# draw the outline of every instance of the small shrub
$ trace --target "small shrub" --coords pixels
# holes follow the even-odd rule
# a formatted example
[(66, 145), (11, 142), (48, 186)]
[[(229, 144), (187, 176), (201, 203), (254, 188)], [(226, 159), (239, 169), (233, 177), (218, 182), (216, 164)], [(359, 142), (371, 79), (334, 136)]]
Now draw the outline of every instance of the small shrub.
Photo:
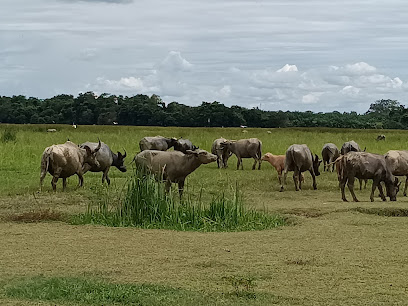
[(17, 134), (16, 130), (8, 128), (4, 130), (2, 134), (1, 140), (3, 143), (12, 142), (16, 142), (17, 140)]
[(254, 290), (255, 285), (254, 280), (253, 278), (247, 277), (243, 277), (230, 276), (222, 278), (229, 283), (230, 283), (233, 288), (232, 294), (238, 297), (250, 299), (256, 299), (256, 294)]

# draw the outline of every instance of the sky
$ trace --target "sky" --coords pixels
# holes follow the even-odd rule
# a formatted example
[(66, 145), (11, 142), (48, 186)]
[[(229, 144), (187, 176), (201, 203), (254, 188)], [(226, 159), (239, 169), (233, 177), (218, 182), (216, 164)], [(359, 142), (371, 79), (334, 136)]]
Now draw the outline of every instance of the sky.
[(403, 0), (371, 1), (356, 0), (352, 1), (288, 0), (284, 1), (262, 0), (208, 0), (204, 1), (178, 0), (1, 0), (0, 21), (0, 95), (22, 95), (46, 98), (61, 94), (74, 94), (90, 91), (131, 96), (137, 94), (158, 95), (167, 103), (174, 101), (193, 106), (206, 102), (218, 101), (228, 106), (237, 105), (249, 108), (257, 107), (266, 110), (312, 111), (316, 112), (347, 111), (366, 112), (371, 104), (380, 99), (392, 99), (408, 106), (408, 2)]

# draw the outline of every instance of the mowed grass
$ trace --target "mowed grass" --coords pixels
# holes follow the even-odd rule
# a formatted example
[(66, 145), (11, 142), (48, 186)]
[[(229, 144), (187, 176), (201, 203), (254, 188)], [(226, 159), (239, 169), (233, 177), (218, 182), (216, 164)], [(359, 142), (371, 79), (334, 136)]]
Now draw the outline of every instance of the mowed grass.
[[(131, 169), (130, 161), (139, 150), (138, 143), (143, 136), (161, 135), (188, 138), (202, 149), (210, 150), (213, 140), (219, 137), (234, 139), (257, 137), (263, 141), (263, 153), (283, 154), (292, 143), (305, 143), (320, 156), (323, 143), (332, 142), (340, 146), (344, 141), (354, 140), (371, 152), (383, 154), (391, 149), (407, 149), (408, 131), (322, 129), (268, 129), (248, 129), (242, 134), (242, 129), (204, 128), (123, 127), (79, 126), (77, 130), (69, 126), (37, 125), (7, 126), (16, 130), (16, 140), (0, 144), (0, 232), (2, 243), (0, 278), (9, 283), (27, 285), (30, 279), (43, 275), (45, 285), (51, 279), (83, 281), (81, 277), (107, 280), (108, 292), (111, 284), (122, 284), (126, 290), (143, 286), (164, 286), (164, 301), (173, 294), (170, 289), (180, 289), (181, 295), (186, 294), (199, 298), (192, 303), (208, 305), (219, 304), (302, 305), (405, 305), (408, 273), (408, 217), (408, 199), (399, 194), (396, 202), (382, 202), (377, 196), (374, 203), (369, 202), (370, 182), (367, 189), (355, 192), (361, 203), (342, 203), (336, 173), (323, 173), (317, 178), (318, 190), (313, 190), (310, 175), (306, 173), (302, 192), (295, 192), (291, 172), (288, 177), (286, 190), (280, 194), (276, 172), (269, 164), (264, 162), (261, 170), (251, 170), (252, 160), (244, 159), (244, 170), (236, 171), (236, 157), (231, 157), (228, 169), (217, 169), (216, 163), (202, 166), (188, 177), (185, 188), (186, 197), (196, 197), (202, 192), (204, 202), (222, 194), (233, 195), (237, 184), (247, 207), (283, 214), (293, 219), (293, 225), (261, 231), (222, 233), (205, 233), (73, 225), (65, 223), (67, 216), (85, 212), (89, 204), (107, 194), (114, 197), (122, 195), (131, 173), (122, 173), (113, 168), (110, 173), (111, 187), (101, 186), (101, 173), (86, 173), (84, 188), (77, 189), (77, 177), (70, 178), (67, 191), (63, 193), (60, 181), (56, 193), (51, 192), (50, 175), (46, 176), (44, 191), (39, 193), (40, 158), (44, 148), (52, 144), (64, 143), (67, 138), (76, 143), (100, 139), (110, 145), (114, 151), (126, 149), (129, 157), (126, 164)], [(35, 297), (7, 297), (3, 289), (0, 293), (0, 304), (77, 304), (83, 303), (68, 298), (52, 300)], [(249, 292), (232, 300), (221, 296), (247, 290)], [(386, 134), (386, 141), (376, 142), (377, 134)], [(57, 128), (57, 133), (46, 133), (46, 128)], [(0, 134), (6, 126), (0, 124)], [(256, 299), (249, 298), (254, 292)], [(153, 304), (164, 305), (154, 300)], [(351, 200), (348, 190), (346, 196)]]

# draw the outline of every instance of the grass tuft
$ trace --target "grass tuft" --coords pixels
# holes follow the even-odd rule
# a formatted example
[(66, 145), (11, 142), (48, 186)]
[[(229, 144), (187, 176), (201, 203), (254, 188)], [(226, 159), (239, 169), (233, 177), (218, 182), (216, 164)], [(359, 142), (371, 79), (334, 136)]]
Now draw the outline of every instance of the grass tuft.
[[(148, 284), (123, 284), (109, 283), (105, 281), (84, 278), (66, 277), (52, 277), (36, 276), (36, 277), (20, 279), (9, 283), (3, 287), (3, 295), (9, 298), (22, 300), (41, 301), (45, 301), (55, 303), (74, 303), (80, 305), (166, 305), (248, 305), (248, 297), (253, 299), (256, 297), (251, 279), (234, 279), (233, 283), (237, 291), (235, 295), (215, 293), (206, 293), (164, 286)], [(276, 299), (274, 296), (269, 296), (267, 300)], [(263, 300), (265, 301), (266, 295), (260, 295)]]
[(113, 205), (107, 196), (96, 208), (88, 208), (87, 213), (74, 217), (73, 224), (101, 224), (109, 226), (133, 226), (145, 228), (160, 228), (180, 230), (217, 231), (234, 231), (257, 230), (272, 228), (286, 224), (286, 219), (280, 216), (245, 208), (237, 187), (233, 199), (226, 198), (225, 194), (213, 198), (208, 205), (204, 205), (201, 200), (201, 195), (194, 201), (190, 196), (180, 202), (170, 195), (166, 194), (162, 183), (156, 181), (153, 175), (145, 173), (137, 169), (129, 182), (124, 199)]
[(16, 142), (17, 140), (17, 133), (15, 129), (6, 128), (2, 133), (1, 142), (5, 143), (10, 142)]

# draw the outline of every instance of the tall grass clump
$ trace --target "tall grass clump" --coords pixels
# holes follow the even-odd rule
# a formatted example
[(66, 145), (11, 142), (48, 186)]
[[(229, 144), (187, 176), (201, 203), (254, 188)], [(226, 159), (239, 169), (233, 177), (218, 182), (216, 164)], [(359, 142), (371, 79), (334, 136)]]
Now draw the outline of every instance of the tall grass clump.
[(8, 128), (7, 128), (3, 130), (1, 138), (1, 142), (3, 143), (12, 142), (16, 142), (17, 138), (17, 134), (16, 130)]
[(229, 231), (258, 230), (277, 227), (286, 224), (283, 217), (245, 208), (237, 186), (233, 199), (229, 199), (223, 194), (212, 199), (209, 204), (205, 205), (200, 194), (194, 201), (191, 196), (180, 201), (170, 194), (166, 194), (162, 183), (156, 181), (154, 176), (138, 168), (130, 179), (123, 199), (114, 204), (106, 197), (94, 208), (88, 208), (87, 213), (74, 217), (74, 223), (86, 223), (101, 224), (109, 226), (132, 226), (144, 228), (159, 228), (181, 230), (216, 231)]

